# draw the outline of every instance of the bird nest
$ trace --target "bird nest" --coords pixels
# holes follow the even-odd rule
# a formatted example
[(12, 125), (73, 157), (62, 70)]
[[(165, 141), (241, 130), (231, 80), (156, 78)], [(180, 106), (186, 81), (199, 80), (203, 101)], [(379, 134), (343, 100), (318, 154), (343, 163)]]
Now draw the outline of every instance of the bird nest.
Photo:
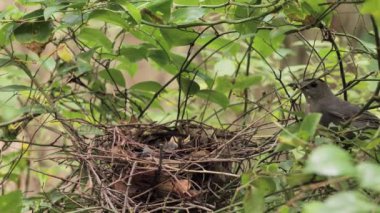
[(202, 212), (215, 210), (227, 205), (239, 186), (240, 174), (247, 171), (254, 159), (268, 147), (253, 139), (254, 132), (250, 127), (238, 132), (225, 131), (194, 122), (185, 121), (176, 125), (136, 124), (130, 124), (105, 128), (104, 134), (93, 139), (79, 154), (83, 172), (76, 178), (86, 180), (87, 188), (91, 193), (92, 201), (103, 209), (108, 209), (115, 212), (152, 212), (173, 211)]

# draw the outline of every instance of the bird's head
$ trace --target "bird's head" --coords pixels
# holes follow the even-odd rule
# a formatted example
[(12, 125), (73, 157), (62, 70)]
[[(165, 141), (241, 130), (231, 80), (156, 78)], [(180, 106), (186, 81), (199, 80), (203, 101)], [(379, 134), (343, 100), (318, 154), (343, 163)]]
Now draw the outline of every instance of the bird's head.
[(302, 82), (299, 85), (302, 92), (305, 96), (308, 101), (317, 101), (323, 98), (334, 96), (327, 83), (320, 79), (307, 79)]

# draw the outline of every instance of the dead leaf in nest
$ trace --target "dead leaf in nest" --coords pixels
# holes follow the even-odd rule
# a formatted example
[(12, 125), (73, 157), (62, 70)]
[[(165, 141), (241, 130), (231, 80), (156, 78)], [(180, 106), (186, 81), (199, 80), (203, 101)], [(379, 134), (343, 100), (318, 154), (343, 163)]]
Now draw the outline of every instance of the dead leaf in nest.
[(190, 191), (191, 186), (191, 182), (188, 180), (182, 179), (184, 180), (179, 180), (174, 183), (174, 190), (176, 193), (184, 195), (184, 194), (188, 193), (189, 189)]
[(170, 192), (172, 191), (174, 187), (173, 188), (173, 184), (171, 180), (164, 182), (159, 185), (158, 188), (160, 191)]
[[(162, 158), (162, 163), (165, 167), (165, 165), (168, 166), (175, 168), (179, 168), (181, 163), (183, 162), (179, 160), (163, 159)], [(146, 159), (152, 160), (156, 163), (158, 164), (160, 162), (159, 158), (155, 157), (150, 157), (152, 158), (148, 158)]]
[(205, 150), (198, 150), (200, 151), (195, 151), (190, 154), (190, 157), (193, 158), (197, 159), (205, 157), (209, 155), (210, 153), (209, 151)]
[(140, 135), (141, 134), (141, 130), (138, 128), (133, 128), (129, 130), (131, 135), (134, 137)]
[(127, 159), (137, 157), (137, 154), (129, 150), (127, 150), (119, 146), (116, 146), (112, 147), (110, 151), (111, 151), (110, 155), (115, 157), (116, 158), (125, 158)]
[(142, 150), (142, 155), (146, 156), (153, 155), (154, 151), (150, 148), (148, 147), (150, 146), (144, 145), (143, 152)]
[(187, 197), (191, 196), (191, 193), (190, 195), (189, 191), (191, 187), (191, 182), (185, 179), (179, 180), (170, 179), (170, 180), (160, 184), (158, 188), (160, 190), (166, 192), (173, 192), (182, 197), (186, 196)]
[[(127, 186), (124, 182), (120, 180), (121, 181), (118, 181), (111, 185), (112, 188), (117, 191), (123, 194), (125, 194), (127, 190)], [(128, 195), (131, 196), (135, 195), (138, 191), (138, 186), (134, 186), (132, 183), (128, 189)]]
[(111, 153), (114, 154), (123, 154), (124, 152), (124, 151), (121, 147), (117, 146), (115, 146), (111, 148)]
[(201, 193), (201, 191), (199, 190), (189, 190), (189, 195), (190, 193), (191, 197), (196, 197), (200, 195)]
[(112, 187), (117, 191), (125, 193), (123, 192), (125, 192), (127, 188), (126, 184), (121, 181), (117, 181), (117, 182), (112, 185)]
[(163, 164), (166, 165), (171, 166), (169, 167), (179, 168), (181, 163), (182, 162), (178, 160), (164, 159), (163, 160)]

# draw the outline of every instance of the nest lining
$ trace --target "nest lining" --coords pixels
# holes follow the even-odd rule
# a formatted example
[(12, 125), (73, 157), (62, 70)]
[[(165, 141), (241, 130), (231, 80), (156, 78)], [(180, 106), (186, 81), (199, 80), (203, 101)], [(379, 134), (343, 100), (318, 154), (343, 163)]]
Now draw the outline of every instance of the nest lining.
[(170, 211), (204, 212), (213, 211), (229, 204), (230, 200), (239, 184), (240, 174), (249, 168), (248, 164), (252, 163), (252, 157), (259, 155), (265, 149), (265, 146), (259, 146), (257, 139), (252, 141), (253, 131), (228, 132), (198, 123), (188, 121), (180, 123), (176, 128), (169, 125), (145, 124), (132, 124), (105, 128), (105, 134), (95, 138), (81, 151), (80, 160), (85, 169), (87, 179), (91, 194), (100, 199), (94, 202), (104, 209), (108, 209), (117, 212), (161, 212)]

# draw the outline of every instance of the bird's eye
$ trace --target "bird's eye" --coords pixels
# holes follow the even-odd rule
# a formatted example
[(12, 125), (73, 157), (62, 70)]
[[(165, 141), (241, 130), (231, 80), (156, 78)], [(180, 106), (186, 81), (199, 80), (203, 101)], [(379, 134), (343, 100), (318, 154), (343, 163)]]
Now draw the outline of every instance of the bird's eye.
[(316, 82), (312, 82), (311, 81), (310, 86), (314, 88), (317, 87), (318, 84)]

